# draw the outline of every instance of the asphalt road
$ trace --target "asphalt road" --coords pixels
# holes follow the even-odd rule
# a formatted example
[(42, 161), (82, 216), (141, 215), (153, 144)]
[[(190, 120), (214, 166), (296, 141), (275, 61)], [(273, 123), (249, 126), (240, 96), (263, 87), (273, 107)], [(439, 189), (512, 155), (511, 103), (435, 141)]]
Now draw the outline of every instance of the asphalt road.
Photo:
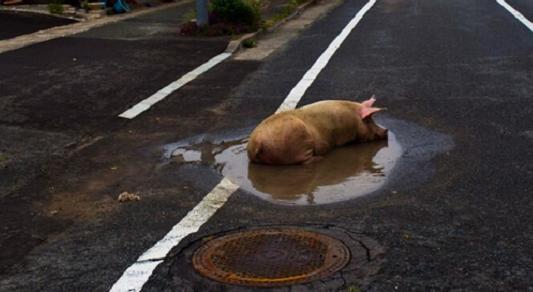
[[(270, 204), (239, 189), (204, 227), (181, 242), (154, 272), (142, 291), (245, 290), (209, 281), (184, 268), (184, 255), (204, 237), (243, 228), (267, 225), (309, 226), (317, 228), (340, 228), (375, 240), (382, 249), (380, 269), (359, 273), (345, 272), (324, 281), (277, 290), (346, 290), (356, 287), (368, 291), (418, 290), (533, 291), (533, 230), (532, 226), (533, 136), (533, 33), (494, 1), (459, 1), (378, 0), (330, 61), (302, 99), (301, 105), (332, 98), (360, 100), (374, 93), (389, 110), (378, 121), (396, 134), (404, 152), (386, 186), (363, 198), (330, 205), (292, 207)], [(316, 59), (366, 1), (348, 0), (264, 61), (225, 61), (130, 122), (115, 116), (224, 49), (226, 40), (177, 40), (171, 29), (175, 22), (164, 24), (159, 20), (137, 19), (125, 30), (115, 24), (72, 37), (58, 39), (0, 55), (0, 113), (0, 155), (0, 231), (0, 286), (2, 291), (107, 291), (130, 264), (162, 237), (218, 183), (222, 177), (213, 167), (203, 164), (179, 165), (163, 158), (163, 145), (201, 134), (225, 136), (251, 128), (273, 112)], [(141, 194), (142, 201), (120, 204), (115, 199), (122, 190)], [(524, 0), (507, 1), (526, 16), (533, 14), (533, 4)], [(194, 58), (179, 58), (180, 52)], [(145, 33), (148, 25), (154, 33)]]
[(31, 33), (48, 28), (75, 23), (76, 21), (70, 19), (41, 14), (15, 11), (0, 11), (0, 25), (2, 28), (0, 31), (0, 40), (12, 38), (21, 35)]

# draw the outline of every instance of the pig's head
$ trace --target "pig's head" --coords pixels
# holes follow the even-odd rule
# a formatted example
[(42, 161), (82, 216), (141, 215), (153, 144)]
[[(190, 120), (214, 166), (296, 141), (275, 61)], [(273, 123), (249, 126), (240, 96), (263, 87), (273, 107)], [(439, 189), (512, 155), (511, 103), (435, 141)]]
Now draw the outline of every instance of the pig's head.
[(297, 164), (305, 162), (313, 157), (314, 142), (305, 125), (301, 120), (289, 114), (282, 113), (274, 116), (266, 120), (257, 127), (252, 133), (247, 146), (247, 150), (250, 160), (257, 163), (270, 164)]
[(388, 130), (377, 125), (373, 119), (373, 114), (380, 111), (385, 110), (382, 108), (373, 107), (374, 102), (376, 101), (375, 96), (373, 96), (368, 100), (362, 102), (359, 110), (359, 114), (365, 127), (364, 134), (360, 138), (360, 140), (365, 141), (369, 141), (386, 139), (387, 137)]

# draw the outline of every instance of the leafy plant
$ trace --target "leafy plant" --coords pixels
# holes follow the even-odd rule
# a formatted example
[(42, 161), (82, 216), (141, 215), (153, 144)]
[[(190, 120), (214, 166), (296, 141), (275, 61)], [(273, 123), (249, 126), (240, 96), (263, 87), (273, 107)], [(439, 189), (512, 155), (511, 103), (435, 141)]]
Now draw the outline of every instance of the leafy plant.
[(90, 9), (90, 8), (88, 0), (84, 0), (80, 2), (80, 4), (81, 8), (85, 10), (87, 13)]
[(245, 40), (242, 43), (243, 47), (246, 48), (252, 48), (256, 46), (257, 44), (257, 40), (254, 38), (249, 38)]
[(48, 9), (50, 13), (55, 14), (62, 14), (64, 11), (63, 7), (62, 2), (61, 0), (55, 0), (48, 4)]
[(211, 11), (211, 16), (215, 22), (219, 19), (224, 22), (228, 22), (233, 23), (247, 25), (257, 29), (261, 21), (261, 16), (259, 8), (260, 1), (256, 0), (212, 0), (210, 9)]

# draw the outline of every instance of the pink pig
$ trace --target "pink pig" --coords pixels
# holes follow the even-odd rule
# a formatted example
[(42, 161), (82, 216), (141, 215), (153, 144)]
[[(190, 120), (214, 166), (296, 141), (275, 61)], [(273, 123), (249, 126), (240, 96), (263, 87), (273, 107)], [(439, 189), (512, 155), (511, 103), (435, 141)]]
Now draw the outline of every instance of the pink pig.
[(284, 165), (293, 164), (309, 163), (319, 158), (336, 147), (352, 142), (364, 142), (383, 139), (387, 138), (387, 130), (377, 125), (372, 118), (372, 114), (384, 109), (373, 107), (376, 98), (373, 96), (368, 100), (361, 103), (339, 100), (329, 100), (317, 102), (297, 109), (274, 114), (260, 123), (251, 134), (247, 147), (248, 158), (253, 162), (267, 164), (280, 164)]

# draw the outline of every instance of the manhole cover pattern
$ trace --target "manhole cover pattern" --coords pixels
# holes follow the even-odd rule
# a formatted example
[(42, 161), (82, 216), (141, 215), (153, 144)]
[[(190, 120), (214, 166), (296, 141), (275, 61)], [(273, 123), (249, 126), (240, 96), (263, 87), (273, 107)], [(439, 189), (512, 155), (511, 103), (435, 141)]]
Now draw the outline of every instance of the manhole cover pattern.
[(324, 234), (293, 228), (269, 228), (263, 229), (251, 230), (218, 237), (206, 243), (195, 252), (192, 259), (194, 268), (203, 275), (214, 280), (226, 283), (254, 286), (277, 286), (308, 282), (328, 276), (343, 268), (350, 261), (350, 253), (348, 248), (340, 241)]

